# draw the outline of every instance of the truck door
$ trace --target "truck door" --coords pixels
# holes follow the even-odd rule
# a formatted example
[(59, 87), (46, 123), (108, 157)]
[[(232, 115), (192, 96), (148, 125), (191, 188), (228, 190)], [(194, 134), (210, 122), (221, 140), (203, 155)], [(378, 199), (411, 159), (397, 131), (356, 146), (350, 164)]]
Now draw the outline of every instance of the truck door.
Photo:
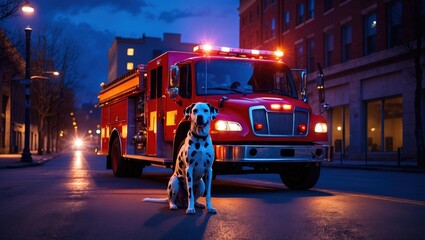
[[(161, 88), (162, 90), (163, 67), (158, 65), (155, 69), (150, 69), (148, 81), (148, 89), (147, 108), (145, 108), (147, 111), (146, 115), (148, 120), (147, 135), (147, 155), (152, 156), (157, 156), (157, 149), (158, 133), (162, 132), (158, 127), (163, 128), (160, 120), (161, 116), (161, 111), (162, 107), (161, 105), (162, 93)], [(163, 137), (160, 136), (160, 139), (163, 139)]]

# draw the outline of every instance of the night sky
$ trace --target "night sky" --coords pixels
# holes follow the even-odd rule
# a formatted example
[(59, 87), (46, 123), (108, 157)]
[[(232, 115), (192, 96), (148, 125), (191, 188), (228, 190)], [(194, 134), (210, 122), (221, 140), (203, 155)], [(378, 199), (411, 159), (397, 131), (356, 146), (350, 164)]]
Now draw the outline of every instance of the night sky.
[(80, 97), (85, 101), (97, 102), (97, 93), (100, 89), (99, 84), (107, 81), (107, 52), (116, 36), (138, 38), (144, 34), (150, 37), (163, 37), (163, 33), (181, 33), (182, 42), (200, 43), (205, 42), (232, 47), (239, 47), (239, 19), (238, 12), (239, 0), (129, 0), (60, 0), (29, 0), (36, 10), (34, 16), (25, 16), (21, 14), (8, 21), (23, 29), (28, 25), (32, 27), (34, 35), (38, 29), (50, 24), (60, 25), (69, 33), (78, 45), (80, 52), (81, 71), (85, 76), (82, 92), (87, 92)]

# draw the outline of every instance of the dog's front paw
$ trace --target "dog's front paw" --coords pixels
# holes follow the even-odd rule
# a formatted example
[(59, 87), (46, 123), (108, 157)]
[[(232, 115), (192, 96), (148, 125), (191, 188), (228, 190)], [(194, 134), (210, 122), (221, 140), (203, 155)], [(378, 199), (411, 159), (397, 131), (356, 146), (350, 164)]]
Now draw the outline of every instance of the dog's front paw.
[(178, 209), (177, 205), (170, 203), (169, 209), (172, 210), (178, 210)]
[(191, 215), (195, 214), (196, 212), (197, 211), (193, 208), (187, 208), (186, 213), (186, 214)]
[(208, 208), (208, 213), (215, 214), (217, 214), (217, 210), (215, 208), (211, 207)]

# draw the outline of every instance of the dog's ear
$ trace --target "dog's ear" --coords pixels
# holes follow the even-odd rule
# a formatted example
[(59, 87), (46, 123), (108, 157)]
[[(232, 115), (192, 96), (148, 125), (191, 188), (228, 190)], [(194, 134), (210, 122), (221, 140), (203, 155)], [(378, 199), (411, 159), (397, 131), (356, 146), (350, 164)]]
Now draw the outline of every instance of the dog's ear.
[(208, 105), (210, 109), (211, 115), (211, 120), (213, 120), (217, 117), (218, 113), (218, 109), (209, 104)]
[(194, 108), (195, 103), (194, 103), (189, 106), (185, 108), (184, 113), (184, 119), (187, 120), (190, 118), (190, 115), (192, 111), (193, 106)]

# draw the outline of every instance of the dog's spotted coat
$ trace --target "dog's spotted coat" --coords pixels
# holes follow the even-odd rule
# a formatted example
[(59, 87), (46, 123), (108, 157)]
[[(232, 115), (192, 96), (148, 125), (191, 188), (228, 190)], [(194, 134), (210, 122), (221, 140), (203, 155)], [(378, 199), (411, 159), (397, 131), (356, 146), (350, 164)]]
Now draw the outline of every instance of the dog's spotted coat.
[[(191, 126), (183, 145), (180, 150), (177, 157), (174, 175), (170, 178), (167, 190), (170, 209), (174, 210), (179, 208), (186, 207), (184, 195), (187, 193), (187, 214), (195, 214), (195, 207), (200, 208), (205, 208), (205, 206), (196, 200), (203, 195), (206, 189), (206, 206), (209, 213), (217, 213), (216, 209), (212, 207), (211, 198), (212, 166), (215, 157), (211, 138), (209, 134), (211, 120), (215, 119), (218, 113), (217, 109), (206, 103), (195, 103), (185, 109), (185, 118), (191, 120)], [(205, 176), (206, 183), (202, 180)]]

